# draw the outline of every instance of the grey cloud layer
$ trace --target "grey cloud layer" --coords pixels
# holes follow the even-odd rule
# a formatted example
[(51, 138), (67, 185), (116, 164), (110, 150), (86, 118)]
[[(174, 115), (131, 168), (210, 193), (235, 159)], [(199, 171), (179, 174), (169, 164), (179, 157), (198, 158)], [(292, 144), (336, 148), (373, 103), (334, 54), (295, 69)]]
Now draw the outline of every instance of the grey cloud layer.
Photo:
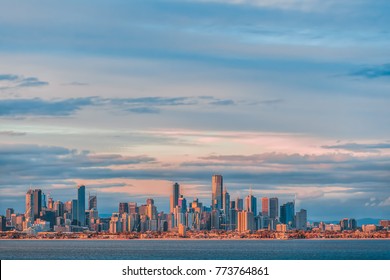
[(390, 77), (390, 63), (386, 63), (388, 64), (379, 65), (364, 67), (358, 70), (351, 73), (352, 76), (359, 76), (371, 79), (383, 77)]
[(0, 86), (0, 90), (17, 88), (24, 87), (32, 87), (45, 86), (49, 84), (49, 83), (45, 81), (41, 81), (41, 80), (35, 77), (25, 77), (20, 75), (6, 74), (0, 74), (0, 82), (5, 81), (9, 83), (5, 86), (1, 86), (1, 83)]
[(28, 99), (0, 99), (0, 116), (14, 117), (25, 116), (67, 116), (71, 115), (85, 107), (90, 106), (104, 106), (106, 105), (116, 107), (122, 110), (134, 113), (146, 114), (160, 113), (161, 107), (184, 106), (207, 105), (213, 106), (218, 105), (224, 106), (229, 105), (236, 105), (235, 101), (228, 99), (220, 99), (212, 97), (206, 99), (203, 97), (177, 97), (173, 98), (165, 97), (153, 97), (131, 98), (110, 98), (86, 97), (84, 98), (74, 98), (59, 100), (45, 100), (40, 98)]

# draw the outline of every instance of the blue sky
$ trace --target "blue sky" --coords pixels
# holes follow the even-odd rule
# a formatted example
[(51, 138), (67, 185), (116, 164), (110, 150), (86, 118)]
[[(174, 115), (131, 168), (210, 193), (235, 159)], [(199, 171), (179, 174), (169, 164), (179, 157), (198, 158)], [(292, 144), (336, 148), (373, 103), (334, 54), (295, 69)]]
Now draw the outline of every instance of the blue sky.
[(24, 194), (30, 186), (37, 186), (63, 202), (76, 196), (75, 184), (84, 183), (89, 191), (98, 193), (100, 213), (116, 211), (119, 200), (144, 202), (146, 197), (154, 196), (161, 210), (167, 210), (169, 189), (172, 181), (181, 182), (185, 196), (198, 198), (208, 204), (211, 198), (211, 174), (222, 173), (233, 197), (246, 196), (251, 186), (257, 196), (279, 196), (283, 202), (297, 196), (298, 207), (307, 208), (310, 219), (361, 218), (365, 217), (388, 218), (390, 214), (390, 61), (389, 1), (249, 0), (184, 1), (0, 1), (0, 211), (13, 206), (19, 213), (24, 211)]

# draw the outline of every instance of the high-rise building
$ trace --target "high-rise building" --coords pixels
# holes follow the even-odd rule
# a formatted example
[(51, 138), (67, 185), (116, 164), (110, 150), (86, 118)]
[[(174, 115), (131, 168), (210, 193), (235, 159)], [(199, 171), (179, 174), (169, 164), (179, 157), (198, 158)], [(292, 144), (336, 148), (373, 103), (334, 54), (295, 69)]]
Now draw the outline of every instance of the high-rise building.
[(222, 210), (222, 204), (223, 184), (223, 179), (222, 175), (213, 175), (212, 178), (212, 209)]
[(59, 201), (54, 202), (54, 209), (56, 217), (63, 217), (64, 213), (64, 205), (61, 201), (57, 200)]
[(14, 209), (12, 208), (7, 208), (6, 211), (6, 217), (7, 221), (10, 221), (11, 219), (11, 215), (14, 214)]
[(85, 213), (85, 186), (83, 185), (81, 185), (77, 187), (77, 192), (78, 196), (77, 203), (77, 221), (78, 225), (83, 226), (87, 225), (86, 224)]
[(301, 230), (306, 230), (307, 228), (307, 211), (305, 209), (301, 209), (300, 211), (296, 213), (295, 220), (295, 225), (296, 229)]
[(33, 206), (34, 216), (34, 220), (39, 218), (42, 208), (42, 191), (39, 189), (35, 189), (33, 192), (34, 201)]
[(357, 223), (355, 219), (354, 218), (350, 218), (352, 219), (349, 219), (349, 229), (352, 230), (356, 230), (357, 228)]
[(180, 195), (179, 199), (178, 200), (178, 205), (180, 209), (181, 214), (182, 213), (185, 213), (187, 209), (187, 202), (183, 195)]
[(269, 216), (269, 199), (267, 197), (263, 197), (261, 201), (262, 201), (262, 215), (265, 216)]
[(249, 212), (251, 212), (255, 215), (257, 215), (257, 198), (251, 194), (247, 196), (245, 201), (246, 205), (245, 210)]
[(98, 196), (94, 195), (89, 194), (88, 205), (88, 210), (93, 210), (91, 209), (97, 210), (97, 197)]
[(242, 211), (244, 209), (243, 200), (244, 199), (238, 198), (236, 200), (236, 208), (238, 211)]
[(282, 224), (286, 224), (289, 228), (293, 228), (294, 226), (294, 219), (295, 209), (294, 202), (287, 202), (287, 203), (280, 206), (280, 221)]
[(74, 200), (71, 200), (72, 209), (71, 212), (72, 216), (71, 221), (72, 219), (72, 225), (76, 225), (78, 224), (77, 219), (77, 207), (78, 203), (76, 199), (72, 199)]
[(136, 214), (140, 211), (138, 211), (137, 203), (135, 202), (129, 202), (128, 204), (129, 214)]
[(34, 191), (31, 189), (27, 191), (26, 196), (25, 209), (26, 207), (25, 214), (25, 218), (28, 222), (33, 223), (34, 219)]
[(253, 212), (243, 211), (241, 211), (237, 213), (237, 230), (240, 232), (251, 231), (255, 229), (255, 221)]
[(170, 211), (172, 214), (175, 208), (178, 204), (178, 200), (180, 195), (180, 186), (177, 182), (173, 184), (172, 188), (172, 192), (170, 198)]
[(5, 230), (6, 232), (6, 217), (1, 215), (0, 216), (0, 231), (4, 232)]
[(48, 207), (46, 207), (50, 210), (52, 210), (54, 206), (54, 201), (52, 197), (49, 197), (48, 200)]
[(225, 224), (225, 228), (228, 229), (229, 229), (228, 224), (229, 226), (230, 218), (230, 195), (227, 191), (226, 188), (225, 191), (223, 193), (222, 208), (224, 216), (224, 220), (223, 223)]
[(128, 204), (127, 202), (120, 202), (119, 205), (119, 214), (128, 213), (129, 213)]
[(269, 214), (270, 218), (275, 220), (278, 219), (279, 216), (278, 211), (279, 207), (278, 202), (278, 198), (274, 197), (269, 199)]
[(348, 218), (344, 218), (344, 219), (340, 221), (341, 230), (348, 230), (349, 228), (349, 222)]

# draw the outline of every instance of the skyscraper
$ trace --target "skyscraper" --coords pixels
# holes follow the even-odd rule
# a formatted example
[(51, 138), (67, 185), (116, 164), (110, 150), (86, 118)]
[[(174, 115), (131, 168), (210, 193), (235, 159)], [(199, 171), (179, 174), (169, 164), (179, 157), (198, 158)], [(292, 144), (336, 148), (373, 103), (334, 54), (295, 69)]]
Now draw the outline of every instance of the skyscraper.
[(14, 209), (12, 208), (7, 208), (6, 211), (6, 217), (7, 221), (10, 221), (11, 219), (11, 215), (14, 214)]
[(40, 217), (40, 213), (42, 209), (42, 191), (39, 189), (35, 189), (33, 192), (34, 201), (33, 206), (34, 215), (34, 219), (38, 219)]
[(129, 202), (128, 205), (129, 210), (129, 214), (134, 214), (138, 213), (138, 209), (137, 204), (136, 202)]
[(307, 211), (305, 209), (301, 209), (300, 211), (296, 213), (295, 221), (295, 225), (296, 229), (301, 230), (306, 230), (307, 228)]
[(119, 205), (119, 214), (128, 213), (129, 213), (128, 204), (127, 202), (120, 202)]
[(243, 204), (243, 199), (239, 198), (237, 198), (236, 201), (236, 208), (238, 211), (242, 211), (244, 209)]
[(226, 188), (225, 191), (223, 193), (222, 207), (224, 215), (224, 219), (223, 223), (225, 224), (225, 228), (227, 229), (229, 228), (230, 218), (230, 195), (227, 191)]
[(71, 217), (72, 223), (72, 225), (76, 225), (78, 224), (77, 221), (77, 207), (78, 203), (76, 199), (74, 199), (71, 201), (72, 209), (71, 211), (72, 215), (72, 219)]
[(180, 208), (181, 213), (185, 213), (187, 209), (187, 202), (183, 195), (180, 195), (179, 199), (178, 200), (178, 205)]
[(77, 187), (77, 192), (78, 196), (77, 203), (77, 219), (78, 225), (83, 226), (85, 226), (85, 186), (83, 185), (81, 185)]
[(263, 197), (261, 201), (262, 201), (262, 215), (265, 216), (269, 216), (269, 199), (267, 197)]
[(34, 191), (31, 189), (27, 191), (26, 195), (25, 208), (26, 208), (25, 213), (25, 217), (26, 221), (33, 223), (34, 219)]
[(5, 230), (6, 232), (6, 217), (4, 216), (0, 216), (0, 231), (4, 232)]
[(88, 210), (92, 210), (93, 209), (97, 210), (97, 196), (95, 195), (90, 195), (89, 193), (88, 206)]
[(278, 203), (278, 198), (274, 197), (269, 199), (269, 215), (271, 219), (278, 219), (279, 214), (278, 213), (279, 206)]
[(222, 208), (222, 203), (223, 183), (223, 179), (222, 175), (213, 175), (212, 178), (212, 209), (221, 210)]
[(257, 201), (256, 197), (255, 197), (251, 194), (247, 196), (245, 201), (246, 205), (245, 210), (254, 214), (252, 215), (257, 215)]
[(178, 183), (174, 183), (172, 187), (172, 193), (170, 197), (170, 212), (173, 213), (175, 208), (178, 204), (178, 200), (180, 195), (180, 185)]
[(288, 203), (284, 204), (280, 207), (280, 222), (287, 225), (291, 228), (295, 227), (294, 226), (294, 213), (295, 209), (294, 202), (286, 202)]

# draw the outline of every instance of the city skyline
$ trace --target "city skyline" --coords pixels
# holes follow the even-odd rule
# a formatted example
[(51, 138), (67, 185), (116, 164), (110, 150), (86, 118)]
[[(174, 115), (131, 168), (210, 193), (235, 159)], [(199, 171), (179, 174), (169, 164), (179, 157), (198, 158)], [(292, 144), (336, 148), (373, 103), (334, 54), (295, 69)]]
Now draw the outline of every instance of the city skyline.
[[(92, 3), (76, 1), (0, 1), (4, 11), (0, 23), (0, 206), (3, 211), (10, 205), (17, 209), (24, 209), (26, 191), (31, 185), (46, 190), (46, 194), (68, 201), (74, 199), (75, 186), (84, 184), (90, 192), (98, 194), (101, 213), (111, 213), (114, 209), (112, 202), (126, 197), (140, 203), (153, 196), (159, 209), (169, 210), (173, 182), (179, 182), (182, 195), (188, 198), (197, 197), (205, 203), (211, 196), (210, 175), (222, 173), (232, 201), (239, 197), (244, 202), (251, 189), (255, 197), (279, 198), (279, 204), (295, 197), (296, 205), (309, 210), (313, 219), (337, 220), (342, 215), (358, 218), (385, 218), (390, 216), (390, 106), (389, 83), (390, 74), (389, 2), (384, 0), (339, 1), (201, 0), (133, 1), (117, 0), (113, 3), (97, 0)], [(215, 190), (217, 204), (223, 197), (223, 192)]]

